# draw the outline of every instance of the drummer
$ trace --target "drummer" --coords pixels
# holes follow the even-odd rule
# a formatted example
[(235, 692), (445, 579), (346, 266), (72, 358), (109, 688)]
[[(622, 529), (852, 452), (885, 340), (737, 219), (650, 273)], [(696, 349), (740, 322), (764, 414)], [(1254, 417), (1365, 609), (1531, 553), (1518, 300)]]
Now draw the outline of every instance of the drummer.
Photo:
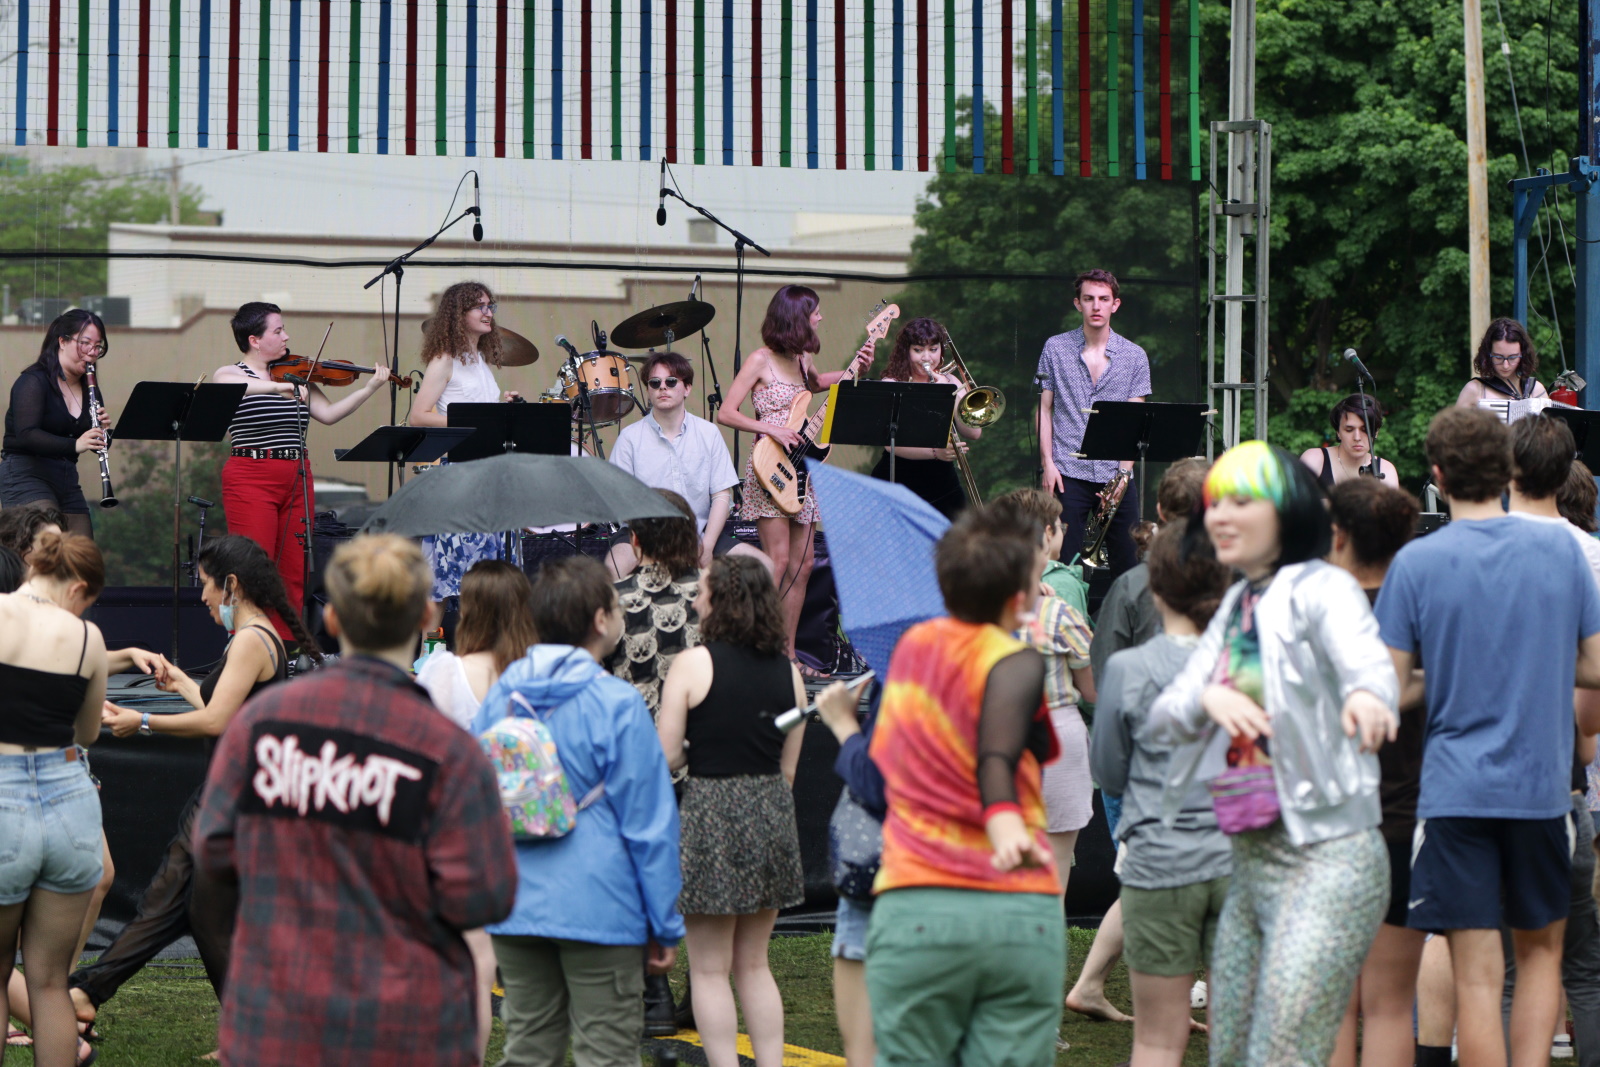
[[(733, 487), (740, 482), (723, 435), (714, 424), (686, 410), (694, 379), (693, 365), (678, 352), (650, 352), (642, 377), (652, 407), (643, 418), (621, 429), (609, 461), (653, 488), (671, 490), (683, 496), (693, 509), (700, 534), (700, 567), (708, 567), (713, 556), (726, 553), (734, 544), (729, 519)], [(611, 564), (618, 578), (628, 575), (638, 563), (630, 544), (621, 542), (612, 551)]]
[[(450, 285), (439, 297), (435, 313), (425, 325), (422, 353), (426, 371), (406, 422), (415, 427), (447, 427), (447, 409), (451, 403), (489, 403), (517, 400), (520, 393), (500, 390), (493, 369), (502, 366), (502, 339), (495, 329), (496, 301), (487, 286), (473, 280)], [(422, 539), (424, 553), (431, 561), (434, 575), (433, 600), (446, 603), (447, 612), (459, 596), (461, 578), (478, 560), (506, 558), (505, 539), (500, 533), (442, 534)]]

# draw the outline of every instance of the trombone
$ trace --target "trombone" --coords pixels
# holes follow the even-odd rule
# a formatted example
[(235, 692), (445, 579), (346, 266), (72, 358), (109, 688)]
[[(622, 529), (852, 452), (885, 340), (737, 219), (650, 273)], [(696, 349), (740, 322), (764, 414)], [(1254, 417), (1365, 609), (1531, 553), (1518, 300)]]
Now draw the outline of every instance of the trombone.
[[(985, 428), (997, 421), (1005, 411), (1006, 398), (998, 387), (976, 385), (947, 329), (941, 324), (943, 343), (951, 358), (938, 369), (938, 373), (954, 377), (966, 391), (956, 406), (955, 417), (968, 427)], [(979, 491), (966, 454), (961, 449), (954, 426), (952, 426), (948, 446), (954, 453), (958, 474), (970, 504), (975, 507), (983, 504), (983, 497)]]

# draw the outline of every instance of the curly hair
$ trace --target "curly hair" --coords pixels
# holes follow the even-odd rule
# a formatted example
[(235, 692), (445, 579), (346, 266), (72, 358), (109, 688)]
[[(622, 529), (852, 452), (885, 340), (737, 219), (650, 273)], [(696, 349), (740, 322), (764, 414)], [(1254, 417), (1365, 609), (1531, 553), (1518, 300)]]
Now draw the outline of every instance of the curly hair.
[(914, 374), (910, 354), (911, 348), (939, 345), (942, 353), (944, 330), (940, 323), (930, 317), (918, 317), (908, 321), (900, 328), (883, 373), (884, 377), (902, 382), (912, 381)]
[(688, 502), (678, 493), (668, 490), (656, 490), (666, 501), (681, 512), (681, 516), (674, 518), (637, 518), (630, 521), (629, 528), (638, 545), (641, 554), (666, 568), (674, 581), (680, 581), (696, 574), (699, 570), (700, 542), (696, 519)]
[(1594, 534), (1600, 527), (1596, 514), (1597, 498), (1600, 498), (1600, 490), (1590, 469), (1581, 459), (1574, 459), (1566, 481), (1556, 495), (1558, 509), (1564, 518), (1586, 533)]
[(1473, 360), (1473, 368), (1478, 377), (1492, 380), (1495, 376), (1491, 357), (1493, 344), (1498, 341), (1507, 341), (1515, 343), (1519, 346), (1522, 358), (1517, 367), (1517, 376), (1524, 379), (1537, 377), (1538, 361), (1537, 354), (1530, 336), (1523, 324), (1514, 319), (1501, 317), (1491, 321), (1480, 342)]
[(62, 513), (53, 503), (46, 501), (33, 501), (26, 504), (0, 509), (0, 544), (25, 560), (32, 549), (35, 537), (42, 526), (53, 525), (65, 530), (66, 522)]
[(72, 309), (57, 317), (51, 324), (41, 345), (41, 351), (35, 363), (47, 372), (53, 382), (64, 377), (59, 361), (60, 342), (64, 339), (75, 338), (88, 326), (93, 325), (100, 334), (102, 344), (106, 346), (105, 354), (109, 352), (109, 341), (102, 318), (90, 310)]
[(494, 301), (493, 292), (485, 285), (474, 280), (454, 283), (440, 294), (434, 314), (425, 325), (424, 338), (421, 354), (424, 365), (440, 355), (447, 355), (465, 363), (464, 355), (475, 348), (479, 355), (491, 365), (501, 367), (501, 337), (494, 331), (479, 337), (474, 347), (465, 326), (464, 319), (466, 312), (483, 300)]
[(290, 605), (277, 566), (258, 543), (247, 536), (232, 534), (207, 540), (197, 558), (198, 567), (210, 581), (220, 589), (225, 588), (227, 576), (234, 577), (240, 595), (257, 607), (274, 614), (285, 623), (302, 650), (320, 663), (322, 659), (320, 648), (306, 631), (297, 612)]
[(750, 556), (729, 555), (715, 559), (706, 576), (710, 610), (700, 623), (701, 643), (717, 641), (747, 648), (761, 656), (777, 656), (786, 654), (787, 642), (781, 601), (769, 570), (763, 563)]
[(820, 298), (814, 289), (800, 285), (785, 285), (775, 292), (769, 304), (761, 329), (761, 335), (767, 348), (775, 354), (796, 357), (804, 353), (816, 354), (820, 348), (820, 340), (810, 322), (810, 316), (820, 305)]
[(1217, 561), (1208, 544), (1184, 554), (1184, 529), (1173, 523), (1155, 531), (1145, 558), (1148, 568), (1150, 592), (1161, 599), (1169, 609), (1186, 618), (1200, 630), (1206, 628), (1233, 580), (1231, 569)]
[(1386, 566), (1414, 535), (1419, 512), (1419, 503), (1411, 494), (1400, 488), (1388, 486), (1373, 478), (1355, 478), (1338, 483), (1329, 494), (1329, 507), (1332, 523), (1349, 538), (1354, 559), (1366, 567)]

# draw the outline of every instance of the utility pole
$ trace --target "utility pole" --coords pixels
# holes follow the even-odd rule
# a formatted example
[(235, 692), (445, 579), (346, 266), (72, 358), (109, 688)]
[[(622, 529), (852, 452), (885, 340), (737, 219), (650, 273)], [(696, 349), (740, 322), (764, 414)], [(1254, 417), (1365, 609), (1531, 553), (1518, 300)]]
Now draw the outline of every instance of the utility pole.
[[(1230, 52), (1229, 122), (1241, 122), (1255, 119), (1255, 0), (1232, 0)], [(1242, 131), (1228, 134), (1227, 151), (1227, 196), (1234, 204), (1255, 201), (1255, 137)], [(1244, 294), (1245, 240), (1255, 220), (1231, 213), (1226, 218), (1225, 294)], [(1224, 381), (1235, 383), (1243, 381), (1243, 303), (1236, 299), (1224, 303)], [(1221, 400), (1225, 445), (1230, 446), (1246, 436), (1241, 432), (1243, 395), (1238, 390), (1227, 392)], [(1257, 337), (1255, 357), (1258, 362), (1266, 359), (1266, 351)], [(1265, 439), (1265, 429), (1257, 412), (1258, 435)]]
[(1470, 332), (1468, 351), (1473, 350), (1490, 322), (1489, 218), (1486, 152), (1486, 130), (1481, 1), (1463, 0), (1464, 21), (1465, 89), (1468, 195), (1469, 311)]
[[(1600, 67), (1595, 58), (1596, 35), (1600, 33), (1600, 0), (1580, 0), (1580, 88), (1579, 168), (1586, 179), (1572, 186), (1576, 201), (1576, 285), (1575, 342), (1577, 371), (1593, 387), (1600, 386), (1600, 257), (1596, 244), (1600, 239), (1600, 189), (1596, 182), (1596, 166), (1600, 162)], [(1589, 392), (1584, 389), (1585, 406), (1593, 408)]]
[(169, 221), (172, 226), (180, 225), (180, 164), (175, 156), (169, 168)]

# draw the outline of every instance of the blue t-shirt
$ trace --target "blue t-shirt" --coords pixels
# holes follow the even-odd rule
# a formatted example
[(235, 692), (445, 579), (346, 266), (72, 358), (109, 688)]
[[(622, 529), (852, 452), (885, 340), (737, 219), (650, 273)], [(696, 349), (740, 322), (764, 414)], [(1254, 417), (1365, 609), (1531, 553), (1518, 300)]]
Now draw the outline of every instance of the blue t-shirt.
[(1577, 541), (1563, 528), (1504, 517), (1453, 523), (1402, 548), (1391, 566), (1375, 606), (1383, 640), (1390, 648), (1418, 654), (1425, 665), (1427, 722), (1418, 817), (1550, 818), (1569, 813), (1574, 734), (1573, 686), (1579, 641), (1600, 631), (1600, 595)]

